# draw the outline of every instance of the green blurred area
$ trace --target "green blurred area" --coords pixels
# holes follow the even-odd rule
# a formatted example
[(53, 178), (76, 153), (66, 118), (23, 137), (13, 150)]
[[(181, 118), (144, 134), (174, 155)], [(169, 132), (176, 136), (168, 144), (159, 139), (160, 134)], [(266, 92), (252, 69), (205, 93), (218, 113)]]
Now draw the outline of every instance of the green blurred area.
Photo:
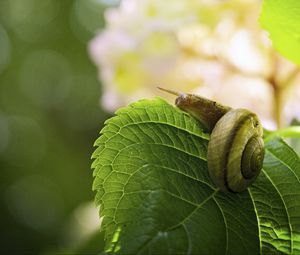
[[(0, 213), (1, 223), (1, 254), (36, 254), (77, 249), (83, 254), (92, 253), (101, 248), (103, 236), (96, 231), (94, 236), (90, 236), (89, 231), (80, 229), (81, 217), (84, 225), (84, 217), (89, 219), (89, 214), (81, 215), (77, 208), (86, 206), (98, 211), (91, 204), (94, 197), (91, 187), (92, 177), (90, 156), (93, 150), (92, 145), (108, 115), (99, 108), (99, 101), (101, 90), (96, 69), (89, 59), (87, 48), (88, 42), (103, 25), (103, 12), (106, 6), (103, 1), (88, 0), (0, 0), (0, 129), (1, 209)], [(89, 223), (97, 229), (99, 225), (98, 221)], [(81, 232), (89, 234), (81, 236)]]

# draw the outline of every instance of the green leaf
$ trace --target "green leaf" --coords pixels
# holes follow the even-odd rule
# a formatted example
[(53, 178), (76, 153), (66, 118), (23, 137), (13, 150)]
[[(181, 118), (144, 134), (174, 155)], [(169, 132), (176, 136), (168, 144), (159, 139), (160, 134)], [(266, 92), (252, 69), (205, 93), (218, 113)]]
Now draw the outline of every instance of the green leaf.
[(97, 191), (96, 204), (100, 206), (100, 215), (104, 217), (102, 227), (106, 235), (106, 252), (125, 254), (234, 254), (300, 254), (300, 160), (291, 148), (278, 138), (269, 141), (266, 145), (266, 155), (263, 170), (254, 185), (246, 191), (238, 194), (224, 193), (214, 186), (209, 177), (207, 168), (206, 157), (209, 134), (204, 132), (201, 123), (186, 113), (158, 98), (154, 100), (142, 100), (118, 111), (116, 116), (107, 121), (96, 144), (97, 148), (93, 154), (94, 182), (93, 189)]
[(300, 65), (300, 1), (296, 0), (264, 0), (260, 20), (261, 24), (263, 28), (269, 31), (271, 39), (275, 48), (284, 56), (295, 63)]
[(300, 126), (291, 126), (283, 129), (281, 129), (274, 131), (266, 131), (268, 132), (266, 136), (265, 135), (265, 140), (268, 141), (275, 138), (276, 137), (280, 137), (285, 138), (285, 137), (289, 138), (293, 137), (298, 138), (300, 138)]

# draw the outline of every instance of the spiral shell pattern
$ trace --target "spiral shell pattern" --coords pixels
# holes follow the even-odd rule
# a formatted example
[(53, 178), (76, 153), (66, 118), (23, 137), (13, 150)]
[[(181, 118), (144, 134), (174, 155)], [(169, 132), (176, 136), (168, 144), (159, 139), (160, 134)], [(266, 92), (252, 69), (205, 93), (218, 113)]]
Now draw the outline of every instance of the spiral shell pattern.
[(238, 192), (244, 191), (247, 187), (253, 183), (260, 172), (263, 164), (264, 154), (263, 129), (257, 116), (253, 113), (245, 109), (234, 109), (229, 111), (219, 119), (212, 131), (208, 147), (208, 153), (207, 158), (209, 174), (213, 182), (223, 191)]

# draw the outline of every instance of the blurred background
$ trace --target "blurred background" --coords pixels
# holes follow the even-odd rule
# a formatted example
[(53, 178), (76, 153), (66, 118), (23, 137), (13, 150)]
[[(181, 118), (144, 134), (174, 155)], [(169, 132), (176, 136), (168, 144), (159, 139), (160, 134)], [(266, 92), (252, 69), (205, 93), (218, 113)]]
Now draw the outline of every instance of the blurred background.
[(103, 111), (99, 105), (101, 90), (100, 82), (97, 78), (97, 70), (90, 60), (87, 48), (88, 42), (104, 24), (103, 11), (114, 1), (76, 0), (0, 0), (0, 159), (1, 181), (0, 187), (1, 201), (0, 219), (1, 223), (1, 243), (0, 254), (38, 254), (46, 252), (80, 251), (83, 247), (85, 254), (100, 251), (102, 239), (95, 237), (97, 244), (93, 245), (93, 233), (99, 233), (100, 222), (98, 218), (98, 211), (93, 204), (94, 194), (91, 189), (92, 177), (90, 156), (93, 150), (93, 144), (105, 120), (109, 115)]
[[(111, 116), (116, 109), (138, 99), (160, 95), (173, 102), (173, 98), (156, 90), (156, 86), (188, 92), (199, 93), (233, 107), (245, 107), (253, 110), (260, 116), (266, 128), (271, 129), (297, 124), (300, 118), (300, 79), (298, 67), (281, 57), (274, 51), (266, 33), (260, 29), (258, 20), (261, 1), (257, 0), (192, 0), (188, 1), (180, 0), (165, 1), (157, 0), (114, 0), (0, 0), (0, 159), (1, 181), (0, 187), (1, 254), (95, 254), (103, 249), (103, 235), (99, 232), (100, 224), (98, 212), (93, 203), (91, 160), (92, 146), (105, 120)], [(299, 152), (299, 143), (293, 141), (295, 147)]]

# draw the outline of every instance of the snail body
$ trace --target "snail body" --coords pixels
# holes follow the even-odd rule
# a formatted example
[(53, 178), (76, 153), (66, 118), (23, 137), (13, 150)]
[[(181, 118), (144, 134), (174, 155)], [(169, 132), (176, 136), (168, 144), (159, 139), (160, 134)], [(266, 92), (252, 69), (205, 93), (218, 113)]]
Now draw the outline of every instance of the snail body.
[(256, 114), (246, 109), (233, 109), (197, 95), (181, 93), (159, 88), (162, 90), (178, 96), (175, 102), (176, 106), (189, 113), (204, 124), (207, 130), (211, 133), (210, 140), (208, 144), (207, 161), (209, 174), (215, 185), (225, 192), (241, 192), (248, 188), (253, 183), (260, 172), (262, 167), (264, 155), (263, 128)]

